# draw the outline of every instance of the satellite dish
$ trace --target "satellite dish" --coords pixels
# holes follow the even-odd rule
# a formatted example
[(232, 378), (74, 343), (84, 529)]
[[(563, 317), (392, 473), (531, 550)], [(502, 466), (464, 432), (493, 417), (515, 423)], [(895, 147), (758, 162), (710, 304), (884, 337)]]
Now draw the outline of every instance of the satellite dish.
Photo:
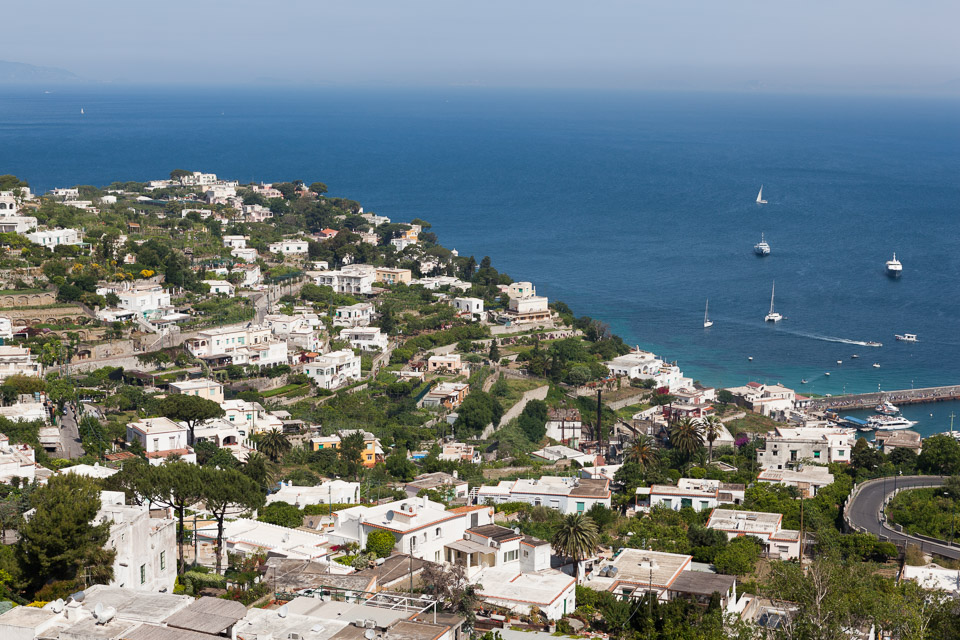
[(71, 599), (77, 602), (83, 602), (83, 601), (85, 597), (85, 592), (81, 590), (75, 593), (70, 596)]
[(367, 640), (374, 640), (376, 637), (376, 633), (374, 629), (367, 629), (364, 633), (364, 638)]
[(284, 604), (286, 605), (281, 606), (278, 611), (278, 615), (280, 618), (284, 618), (287, 616), (288, 612), (288, 605)]
[(65, 603), (63, 599), (59, 598), (51, 604), (51, 609), (56, 613), (60, 613), (64, 609)]
[(104, 609), (102, 602), (98, 602), (95, 607), (94, 612), (94, 616), (99, 620), (103, 613), (103, 609)]

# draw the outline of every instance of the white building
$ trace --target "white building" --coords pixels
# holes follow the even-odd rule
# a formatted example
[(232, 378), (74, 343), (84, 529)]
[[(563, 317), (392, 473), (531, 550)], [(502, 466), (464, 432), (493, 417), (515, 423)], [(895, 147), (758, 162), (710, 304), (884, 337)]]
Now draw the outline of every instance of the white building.
[(463, 291), (467, 291), (472, 287), (471, 283), (465, 282), (453, 276), (430, 276), (411, 281), (411, 284), (418, 284), (429, 290), (437, 290), (446, 287)]
[(757, 413), (783, 421), (787, 419), (789, 413), (794, 409), (796, 402), (796, 395), (794, 391), (780, 384), (767, 385), (756, 382), (750, 382), (741, 387), (734, 387), (727, 389), (735, 398), (738, 405), (743, 406)]
[(13, 376), (43, 377), (43, 367), (38, 361), (36, 356), (32, 355), (29, 348), (9, 345), (0, 345), (0, 383)]
[(842, 429), (796, 428), (779, 427), (766, 435), (764, 447), (757, 450), (757, 462), (765, 469), (781, 470), (805, 462), (810, 462), (824, 465), (835, 462), (850, 463), (851, 452), (855, 443), (855, 436), (852, 430)]
[(819, 490), (833, 483), (834, 477), (827, 467), (808, 464), (799, 464), (796, 468), (776, 469), (763, 469), (758, 476), (757, 481), (796, 487), (805, 498), (813, 498)]
[(279, 253), (285, 255), (303, 255), (308, 253), (308, 241), (291, 239), (269, 244), (269, 251), (272, 253)]
[(96, 291), (98, 295), (107, 295), (113, 292), (119, 299), (118, 308), (135, 312), (145, 318), (155, 315), (171, 307), (171, 296), (160, 284), (146, 283), (137, 284), (125, 283), (121, 285), (111, 285), (98, 287)]
[(493, 523), (493, 509), (486, 507), (470, 507), (448, 510), (443, 505), (424, 498), (412, 498), (375, 506), (359, 506), (334, 512), (335, 526), (330, 538), (332, 542), (341, 543), (356, 542), (364, 548), (368, 535), (374, 531), (390, 531), (398, 541), (394, 548), (399, 552), (409, 554), (416, 558), (442, 563), (445, 556), (444, 547), (449, 543), (462, 539), (467, 528)]
[(236, 248), (231, 250), (231, 255), (242, 262), (251, 263), (255, 263), (259, 255), (256, 249), (248, 247), (249, 248)]
[(665, 387), (671, 391), (686, 388), (692, 381), (683, 377), (682, 373), (676, 365), (665, 362), (650, 352), (643, 351), (638, 348), (628, 354), (619, 356), (611, 361), (604, 363), (612, 376), (620, 376), (632, 379), (653, 380), (656, 388)]
[(178, 454), (184, 461), (196, 463), (196, 455), (193, 450), (188, 444), (188, 428), (165, 417), (143, 418), (138, 421), (128, 423), (126, 427), (126, 440), (129, 444), (138, 439), (151, 465), (161, 465), (170, 455)]
[(593, 464), (596, 460), (595, 454), (585, 453), (564, 445), (551, 445), (537, 451), (532, 452), (531, 455), (538, 458), (552, 462), (563, 460), (570, 460), (576, 462), (580, 465)]
[(224, 400), (223, 384), (219, 382), (208, 378), (200, 378), (196, 379), (176, 382), (170, 382), (168, 385), (171, 393), (196, 396), (221, 404)]
[(709, 528), (724, 531), (730, 539), (746, 535), (757, 537), (765, 543), (765, 550), (772, 558), (797, 559), (800, 553), (800, 531), (782, 529), (783, 514), (715, 509), (711, 514), (706, 525)]
[(255, 364), (261, 366), (269, 366), (288, 363), (287, 342), (275, 340), (269, 329), (262, 325), (240, 324), (201, 331), (185, 343), (187, 350), (196, 357), (207, 359), (223, 359), (230, 358), (233, 364)]
[(935, 563), (930, 563), (923, 566), (912, 566), (905, 563), (900, 574), (900, 580), (907, 580), (914, 581), (924, 589), (931, 591), (940, 591), (955, 597), (960, 595), (960, 573), (955, 569), (947, 569)]
[(36, 465), (34, 449), (28, 445), (22, 444), (11, 444), (7, 435), (0, 433), (0, 482), (8, 483), (15, 477), (20, 478), (23, 483), (28, 484), (33, 482), (36, 477)]
[(439, 354), (430, 356), (427, 361), (428, 371), (432, 373), (448, 373), (458, 375), (468, 371), (467, 365), (463, 362), (460, 354), (453, 353), (447, 354)]
[(302, 508), (308, 505), (356, 504), (360, 502), (359, 496), (360, 484), (356, 482), (352, 482), (337, 479), (324, 481), (321, 485), (305, 487), (281, 482), (280, 488), (267, 496), (266, 503), (283, 502)]
[(373, 265), (361, 264), (351, 264), (343, 266), (340, 270), (311, 272), (315, 284), (322, 286), (328, 286), (338, 293), (361, 295), (371, 295), (376, 276), (376, 269)]
[[(265, 552), (271, 557), (321, 561), (329, 555), (329, 543), (325, 535), (301, 529), (293, 529), (246, 518), (239, 518), (225, 523), (224, 528), (223, 561), (226, 562), (228, 553), (233, 553), (250, 556)], [(216, 557), (214, 548), (217, 536), (217, 528), (215, 522), (204, 526), (198, 526), (197, 535), (202, 551), (208, 551), (214, 562)]]
[(349, 342), (350, 346), (355, 349), (359, 349), (367, 351), (378, 351), (382, 352), (386, 350), (389, 343), (389, 339), (387, 335), (382, 333), (378, 327), (357, 327), (355, 328), (346, 328), (341, 331), (340, 338)]
[(484, 303), (482, 299), (470, 297), (456, 297), (452, 299), (452, 306), (461, 314), (467, 314), (478, 319), (484, 313)]
[(383, 224), (390, 224), (391, 220), (389, 217), (385, 216), (378, 215), (373, 213), (361, 213), (361, 217), (365, 219), (370, 225), (374, 227), (379, 226)]
[(203, 173), (198, 171), (194, 171), (189, 175), (184, 176), (180, 178), (180, 184), (183, 186), (208, 186), (217, 184), (218, 182), (216, 174), (210, 173)]
[(415, 239), (403, 237), (397, 238), (391, 238), (390, 243), (397, 251), (401, 251), (410, 246), (416, 245), (418, 241)]
[(113, 567), (114, 577), (109, 585), (144, 591), (163, 591), (172, 594), (177, 573), (176, 519), (151, 518), (148, 506), (125, 505), (123, 492), (103, 491), (101, 495), (101, 507), (94, 522), (110, 522), (110, 536), (105, 547), (116, 551)]
[(235, 399), (222, 402), (221, 407), (224, 412), (224, 420), (238, 428), (242, 437), (254, 433), (268, 431), (275, 429), (282, 429), (283, 425), (282, 420), (267, 410), (260, 403)]
[(372, 318), (374, 308), (371, 303), (358, 303), (353, 305), (337, 308), (335, 314), (333, 322), (334, 326), (358, 327), (363, 326), (368, 326)]
[(522, 298), (511, 298), (508, 304), (508, 310), (507, 315), (513, 323), (519, 324), (544, 321), (550, 319), (550, 313), (548, 301), (547, 297), (535, 296), (529, 296)]
[(202, 282), (210, 287), (210, 293), (216, 295), (222, 294), (232, 298), (236, 291), (236, 286), (226, 280), (203, 280)]
[(54, 188), (49, 192), (52, 196), (66, 200), (77, 200), (79, 197), (79, 188)]
[(745, 496), (745, 485), (724, 483), (718, 480), (703, 479), (681, 478), (676, 485), (654, 485), (649, 488), (650, 504), (651, 508), (659, 506), (672, 509), (677, 511), (685, 507), (690, 507), (697, 511), (703, 511), (713, 509), (722, 504), (742, 504)]
[(326, 389), (335, 389), (345, 385), (361, 377), (361, 359), (350, 350), (344, 349), (319, 356), (312, 362), (304, 365), (304, 373), (313, 379), (317, 386)]
[(530, 282), (524, 281), (522, 282), (515, 282), (508, 285), (498, 285), (499, 290), (509, 298), (512, 299), (519, 299), (537, 296), (535, 286)]
[(539, 478), (500, 482), (494, 486), (480, 486), (477, 491), (477, 500), (480, 505), (489, 501), (497, 504), (508, 502), (524, 502), (537, 506), (544, 506), (559, 510), (562, 514), (583, 513), (588, 511), (597, 503), (609, 508), (611, 503), (610, 481), (603, 479), (585, 479), (570, 477), (543, 476)]
[[(38, 223), (36, 217), (18, 215), (16, 206), (16, 199), (12, 196), (0, 193), (0, 232), (7, 233), (18, 233), (23, 234), (37, 227)], [(6, 204), (9, 208), (3, 208)]]
[(261, 282), (262, 276), (260, 266), (256, 264), (244, 263), (234, 265), (231, 270), (231, 273), (239, 273), (243, 275), (243, 278), (239, 284), (242, 287), (251, 287)]
[(42, 402), (34, 401), (28, 402), (18, 402), (12, 405), (6, 406), (0, 406), (0, 416), (14, 422), (24, 422), (39, 421), (46, 424), (49, 418), (49, 410)]
[(81, 239), (80, 232), (74, 229), (52, 229), (54, 230), (36, 231), (26, 234), (26, 237), (32, 242), (47, 248), (51, 248), (62, 245), (77, 245), (81, 243)]

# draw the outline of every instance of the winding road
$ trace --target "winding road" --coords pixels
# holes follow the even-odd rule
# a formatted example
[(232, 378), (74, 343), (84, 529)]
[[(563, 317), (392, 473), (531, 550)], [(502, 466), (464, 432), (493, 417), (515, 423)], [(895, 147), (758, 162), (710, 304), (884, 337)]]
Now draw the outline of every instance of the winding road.
[(886, 522), (885, 518), (881, 519), (881, 509), (887, 496), (893, 494), (895, 490), (914, 488), (943, 486), (944, 478), (939, 476), (903, 476), (895, 478), (880, 478), (863, 483), (847, 507), (846, 512), (849, 523), (855, 528), (894, 542), (908, 543), (920, 546), (923, 551), (934, 553), (955, 559), (960, 559), (960, 547), (951, 546), (945, 542), (940, 544), (899, 532)]

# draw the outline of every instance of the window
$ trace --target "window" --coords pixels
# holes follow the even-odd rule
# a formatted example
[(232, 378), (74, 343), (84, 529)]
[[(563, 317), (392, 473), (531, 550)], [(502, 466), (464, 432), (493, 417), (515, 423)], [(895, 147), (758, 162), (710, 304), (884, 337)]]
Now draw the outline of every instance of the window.
[(160, 554), (160, 567), (161, 571), (166, 570), (165, 551), (161, 551)]
[(518, 550), (512, 550), (514, 551), (505, 552), (503, 556), (504, 562), (509, 562), (514, 561), (518, 559)]
[(583, 502), (577, 502), (576, 504), (577, 508), (577, 512), (582, 514), (585, 510), (585, 503)]
[(844, 450), (838, 450), (838, 457), (843, 457), (844, 455)]
[(437, 538), (441, 537), (442, 533), (442, 529), (441, 527), (437, 527), (435, 530), (435, 535)]
[(371, 454), (367, 454), (366, 457), (367, 461), (372, 461), (373, 457)]
[(820, 457), (821, 452), (818, 450), (816, 451), (814, 451), (813, 454), (814, 459), (819, 459)]
[(700, 504), (700, 509), (701, 511), (705, 510), (709, 508), (709, 502), (707, 501), (701, 501)]
[(140, 566), (140, 584), (145, 584), (146, 580), (146, 565), (144, 564)]
[(662, 499), (661, 504), (667, 508), (672, 508), (672, 499), (667, 498), (669, 499)]

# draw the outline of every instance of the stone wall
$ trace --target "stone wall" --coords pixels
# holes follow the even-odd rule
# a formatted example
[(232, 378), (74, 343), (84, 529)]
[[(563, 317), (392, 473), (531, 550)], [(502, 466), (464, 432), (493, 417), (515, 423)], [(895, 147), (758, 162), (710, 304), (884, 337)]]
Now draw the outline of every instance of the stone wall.
[(56, 304), (56, 292), (52, 291), (45, 291), (38, 293), (12, 293), (0, 295), (0, 306), (5, 310), (17, 307), (40, 306)]

